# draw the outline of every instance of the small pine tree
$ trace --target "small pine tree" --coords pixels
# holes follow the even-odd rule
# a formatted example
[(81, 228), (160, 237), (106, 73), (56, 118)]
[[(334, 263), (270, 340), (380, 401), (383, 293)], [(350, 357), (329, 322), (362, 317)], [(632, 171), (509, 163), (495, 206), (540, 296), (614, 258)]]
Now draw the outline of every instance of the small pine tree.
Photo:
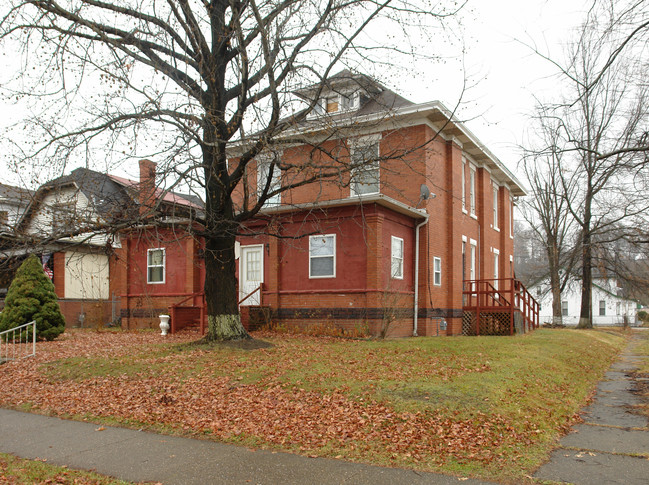
[(35, 255), (31, 255), (25, 260), (16, 273), (15, 277), (10, 286), (5, 299), (5, 306), (0, 317), (0, 331), (7, 330), (36, 320), (37, 339), (53, 340), (65, 330), (65, 320), (60, 310), (53, 283), (44, 272), (41, 263)]

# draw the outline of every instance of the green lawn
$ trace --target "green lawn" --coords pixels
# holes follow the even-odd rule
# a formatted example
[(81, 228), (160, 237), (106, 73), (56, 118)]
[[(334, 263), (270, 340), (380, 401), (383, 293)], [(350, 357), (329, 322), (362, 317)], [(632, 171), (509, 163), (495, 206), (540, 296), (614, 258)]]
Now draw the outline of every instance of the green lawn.
[(73, 470), (64, 467), (54, 466), (38, 460), (28, 460), (17, 458), (11, 455), (0, 453), (0, 483), (4, 484), (21, 485), (46, 484), (69, 485), (127, 485), (131, 483), (106, 477), (95, 473)]
[[(575, 414), (586, 402), (595, 385), (625, 343), (627, 336), (616, 330), (542, 330), (516, 337), (445, 337), (374, 341), (261, 334), (274, 347), (247, 351), (229, 346), (195, 346), (134, 334), (98, 334), (78, 332), (60, 344), (70, 346), (45, 356), (33, 372), (40, 380), (40, 386), (18, 385), (0, 396), (2, 405), (27, 407), (57, 414), (184, 434), (197, 434), (222, 441), (365, 462), (520, 482), (545, 460), (559, 437), (577, 419)], [(75, 396), (55, 402), (46, 398), (69, 388), (74, 381)], [(84, 352), (74, 351), (74, 345), (82, 345)]]

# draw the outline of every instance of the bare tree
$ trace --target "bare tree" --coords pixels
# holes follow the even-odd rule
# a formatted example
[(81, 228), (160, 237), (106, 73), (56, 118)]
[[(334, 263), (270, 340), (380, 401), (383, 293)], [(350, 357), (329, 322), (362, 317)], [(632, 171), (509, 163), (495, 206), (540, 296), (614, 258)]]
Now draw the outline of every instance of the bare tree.
[(562, 154), (559, 171), (565, 205), (579, 229), (582, 296), (579, 327), (592, 327), (592, 272), (596, 244), (602, 244), (623, 225), (630, 225), (649, 208), (643, 192), (647, 188), (640, 172), (645, 165), (648, 146), (646, 142), (646, 124), (648, 120), (647, 85), (639, 74), (645, 72), (645, 64), (635, 56), (644, 50), (639, 33), (625, 35), (629, 29), (636, 31), (629, 22), (632, 18), (629, 12), (639, 13), (627, 5), (621, 13), (610, 3), (595, 2), (569, 50), (566, 63), (562, 65), (553, 61), (560, 69), (566, 88), (558, 102), (544, 104), (540, 116), (547, 125), (556, 126), (556, 135), (549, 152)]
[[(34, 118), (26, 124), (35, 143), (31, 148), (20, 147), (24, 154), (19, 163), (29, 164), (45, 158), (65, 164), (80, 153), (91, 154), (98, 149), (108, 159), (118, 158), (121, 150), (128, 155), (148, 149), (151, 157), (167, 159), (168, 191), (182, 185), (200, 194), (206, 205), (198, 234), (205, 239), (206, 294), (209, 340), (247, 338), (238, 314), (234, 250), (235, 236), (244, 222), (256, 216), (267, 200), (288, 189), (325, 180), (338, 181), (351, 164), (338, 163), (336, 153), (327, 151), (326, 144), (303, 139), (293, 128), (296, 118), (303, 119), (318, 106), (318, 88), (302, 101), (302, 111), (298, 111), (293, 93), (300, 87), (325, 82), (335, 68), (380, 60), (388, 63), (393, 53), (413, 55), (427, 50), (410, 43), (408, 33), (415, 29), (425, 37), (460, 8), (455, 2), (433, 5), (408, 1), (330, 0), (321, 3), (299, 0), (218, 0), (199, 2), (185, 1), (70, 0), (62, 3), (48, 0), (11, 0), (0, 23), (0, 36), (6, 45), (21, 48), (23, 63), (19, 80), (24, 87), (14, 87), (16, 97), (35, 95)], [(285, 144), (312, 144), (314, 153), (309, 170), (299, 170), (300, 176), (275, 185), (274, 172), (291, 173), (291, 169), (276, 155)], [(263, 153), (269, 153), (265, 185), (250, 196), (247, 167)], [(386, 46), (380, 33), (388, 31), (398, 40)], [(233, 200), (236, 193), (243, 194), (243, 205), (238, 208)], [(377, 28), (371, 37), (363, 33), (376, 22)]]
[(553, 324), (562, 324), (561, 294), (570, 280), (577, 257), (575, 244), (574, 221), (569, 210), (569, 202), (577, 191), (573, 180), (563, 180), (562, 171), (564, 153), (558, 149), (561, 126), (555, 120), (540, 116), (536, 121), (535, 130), (541, 146), (534, 149), (527, 149), (527, 154), (522, 161), (523, 169), (531, 188), (531, 196), (523, 200), (521, 206), (523, 216), (545, 253), (547, 267), (535, 274), (537, 281), (548, 278), (552, 295)]

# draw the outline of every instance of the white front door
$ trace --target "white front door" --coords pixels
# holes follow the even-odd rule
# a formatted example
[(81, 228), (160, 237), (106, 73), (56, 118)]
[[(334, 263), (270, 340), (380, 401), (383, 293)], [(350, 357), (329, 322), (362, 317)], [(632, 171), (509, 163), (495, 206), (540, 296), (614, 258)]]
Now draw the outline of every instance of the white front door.
[[(239, 273), (240, 277), (239, 286), (239, 300), (243, 299), (256, 289), (263, 283), (263, 245), (256, 245), (252, 246), (241, 246), (240, 251), (240, 262)], [(241, 303), (241, 305), (260, 305), (260, 295), (258, 291)]]

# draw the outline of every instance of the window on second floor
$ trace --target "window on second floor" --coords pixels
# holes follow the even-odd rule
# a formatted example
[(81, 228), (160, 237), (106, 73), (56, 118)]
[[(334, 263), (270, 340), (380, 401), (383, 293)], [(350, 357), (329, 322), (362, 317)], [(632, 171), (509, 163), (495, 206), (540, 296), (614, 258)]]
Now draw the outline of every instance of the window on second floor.
[(462, 210), (466, 212), (466, 162), (463, 158), (462, 162), (461, 171), (461, 194)]
[(475, 189), (476, 189), (475, 185), (476, 181), (476, 172), (471, 167), (469, 177), (469, 185), (470, 211), (471, 215), (476, 215), (476, 194)]
[(52, 215), (52, 230), (55, 236), (71, 232), (75, 228), (83, 221), (75, 221), (75, 210), (76, 206), (74, 202), (65, 202), (63, 203), (59, 203), (52, 205), (51, 211)]
[[(260, 196), (268, 181), (272, 174), (270, 173), (272, 164), (270, 155), (263, 157), (259, 157), (257, 161), (257, 192)], [(276, 163), (273, 168), (272, 178), (268, 189), (268, 193), (281, 188), (281, 169)], [(263, 207), (281, 205), (281, 193), (277, 193), (266, 200)]]
[(498, 223), (499, 213), (498, 200), (499, 188), (496, 186), (494, 186), (493, 191), (493, 225), (494, 229), (499, 229), (499, 221)]
[(379, 140), (375, 137), (367, 137), (367, 139), (362, 139), (355, 142), (351, 149), (351, 195), (357, 195), (371, 194), (380, 192), (380, 172), (379, 149)]

